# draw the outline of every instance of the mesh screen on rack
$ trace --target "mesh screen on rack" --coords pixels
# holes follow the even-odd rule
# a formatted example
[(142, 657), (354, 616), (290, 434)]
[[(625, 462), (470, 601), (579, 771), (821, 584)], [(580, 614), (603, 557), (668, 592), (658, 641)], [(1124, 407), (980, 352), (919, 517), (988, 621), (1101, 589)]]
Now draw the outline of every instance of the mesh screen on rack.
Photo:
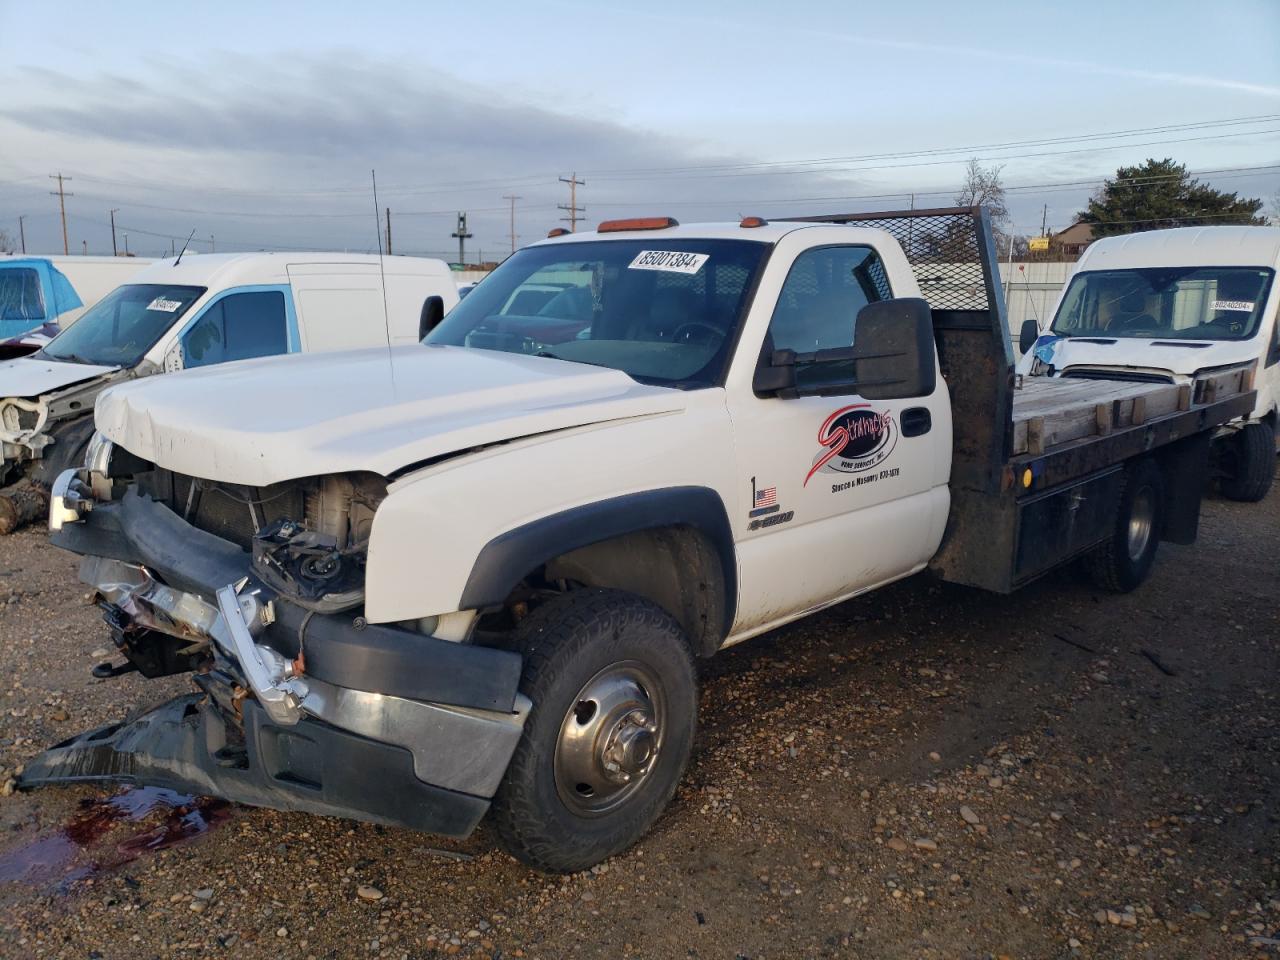
[(838, 222), (885, 230), (901, 245), (914, 272), (923, 296), (935, 310), (984, 310), (989, 307), (979, 247), (976, 218), (968, 210), (952, 212), (921, 214), (906, 213), (857, 215), (834, 217), (812, 217), (814, 221)]

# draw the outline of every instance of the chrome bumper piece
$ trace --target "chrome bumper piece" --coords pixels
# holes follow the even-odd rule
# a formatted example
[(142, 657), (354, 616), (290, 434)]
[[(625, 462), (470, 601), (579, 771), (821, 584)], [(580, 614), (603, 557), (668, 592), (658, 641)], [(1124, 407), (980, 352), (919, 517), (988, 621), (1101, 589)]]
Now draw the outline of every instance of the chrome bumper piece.
[(257, 594), (229, 584), (216, 591), (216, 608), (195, 594), (178, 591), (156, 581), (143, 566), (87, 555), (81, 562), (80, 579), (145, 627), (195, 643), (210, 642), (237, 666), (251, 692), (273, 723), (291, 727), (309, 715), (345, 731), (410, 751), (416, 776), (424, 782), (474, 796), (489, 797), (495, 792), (515, 748), (532, 704), (527, 697), (517, 694), (514, 712), (508, 713), (439, 704), (341, 687), (296, 673), (293, 663), (269, 646), (255, 642), (255, 634), (272, 621), (273, 609)]
[(51, 488), (48, 528), (51, 532), (58, 532), (65, 524), (80, 522), (92, 508), (93, 500), (92, 495), (84, 481), (79, 477), (80, 471), (73, 469), (68, 469), (59, 474)]

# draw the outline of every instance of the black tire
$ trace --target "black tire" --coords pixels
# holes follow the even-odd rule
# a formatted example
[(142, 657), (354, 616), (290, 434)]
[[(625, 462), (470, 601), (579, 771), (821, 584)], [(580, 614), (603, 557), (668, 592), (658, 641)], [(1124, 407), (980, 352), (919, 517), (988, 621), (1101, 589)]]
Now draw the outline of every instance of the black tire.
[(1159, 469), (1151, 460), (1140, 460), (1127, 470), (1119, 499), (1112, 536), (1084, 557), (1084, 566), (1092, 582), (1100, 588), (1119, 593), (1131, 592), (1146, 580), (1153, 565), (1160, 539), (1165, 515), (1163, 478)]
[[(677, 622), (660, 607), (637, 596), (617, 590), (580, 589), (551, 600), (533, 611), (518, 627), (514, 641), (525, 659), (521, 689), (533, 703), (518, 746), (492, 804), (493, 819), (504, 848), (529, 866), (551, 872), (582, 871), (631, 846), (647, 831), (672, 798), (690, 755), (696, 727), (697, 680), (690, 648)], [(623, 786), (602, 778), (621, 777), (628, 770), (637, 774)], [(606, 770), (602, 763), (623, 756), (622, 767)], [(597, 745), (613, 743), (615, 752), (605, 755)], [(646, 715), (655, 718), (651, 732), (643, 722)], [(649, 703), (650, 710), (632, 710), (637, 703)]]
[(1243, 502), (1258, 502), (1265, 498), (1272, 484), (1276, 467), (1276, 440), (1274, 426), (1260, 422), (1246, 425), (1229, 438), (1222, 441), (1225, 445), (1223, 460), (1226, 474), (1220, 482), (1220, 490), (1226, 498)]

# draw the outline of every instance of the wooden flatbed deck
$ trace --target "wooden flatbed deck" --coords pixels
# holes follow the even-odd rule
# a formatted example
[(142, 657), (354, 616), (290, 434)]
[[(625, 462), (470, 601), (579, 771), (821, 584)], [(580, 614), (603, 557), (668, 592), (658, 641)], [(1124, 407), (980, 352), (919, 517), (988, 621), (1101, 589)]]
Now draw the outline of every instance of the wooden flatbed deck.
[(1249, 366), (1198, 378), (1194, 385), (1093, 379), (1033, 377), (1021, 378), (1013, 396), (1013, 456), (1038, 456), (1059, 445), (1092, 437), (1104, 437), (1117, 430), (1142, 425), (1166, 416), (1252, 390), (1253, 369)]

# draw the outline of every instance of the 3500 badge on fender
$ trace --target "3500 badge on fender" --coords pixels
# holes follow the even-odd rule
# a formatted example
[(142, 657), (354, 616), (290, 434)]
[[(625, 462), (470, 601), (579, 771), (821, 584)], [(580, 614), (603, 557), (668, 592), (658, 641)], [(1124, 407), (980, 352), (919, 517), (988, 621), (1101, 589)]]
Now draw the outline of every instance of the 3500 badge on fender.
[(859, 473), (876, 467), (890, 456), (897, 442), (898, 432), (890, 411), (877, 411), (865, 403), (843, 407), (830, 414), (818, 429), (817, 441), (825, 449), (816, 456), (804, 482), (805, 486), (817, 472)]

